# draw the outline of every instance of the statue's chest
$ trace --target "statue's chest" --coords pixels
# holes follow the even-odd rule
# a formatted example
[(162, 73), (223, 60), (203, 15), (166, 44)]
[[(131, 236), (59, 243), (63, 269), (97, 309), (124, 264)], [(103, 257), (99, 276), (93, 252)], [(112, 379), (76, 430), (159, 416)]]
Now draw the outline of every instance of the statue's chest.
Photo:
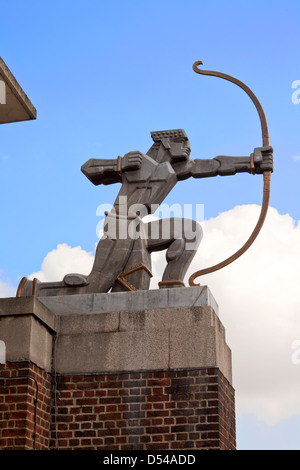
[(144, 155), (142, 165), (140, 169), (134, 171), (130, 171), (126, 172), (126, 179), (128, 183), (133, 184), (135, 183), (137, 186), (144, 187), (148, 187), (152, 185), (156, 185), (160, 183), (162, 185), (171, 181), (175, 184), (177, 180), (176, 175), (170, 163), (168, 162), (164, 162), (159, 164), (147, 155)]
[(127, 172), (126, 177), (128, 183), (135, 186), (134, 196), (134, 200), (144, 204), (160, 204), (175, 185), (177, 181), (176, 173), (169, 162), (166, 162), (158, 164), (154, 160), (147, 156), (144, 155), (142, 167), (138, 170), (130, 172)]

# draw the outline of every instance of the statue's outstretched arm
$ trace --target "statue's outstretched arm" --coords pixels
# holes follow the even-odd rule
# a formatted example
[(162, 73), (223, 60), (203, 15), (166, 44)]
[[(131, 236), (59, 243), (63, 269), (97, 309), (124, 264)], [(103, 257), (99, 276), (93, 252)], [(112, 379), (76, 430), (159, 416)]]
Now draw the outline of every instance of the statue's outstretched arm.
[(118, 182), (121, 182), (121, 177), (118, 172), (118, 159), (89, 159), (83, 166), (82, 164), (81, 170), (88, 179), (95, 185), (104, 184), (104, 185), (111, 184)]
[(243, 172), (246, 172), (254, 174), (260, 174), (266, 171), (273, 171), (273, 148), (270, 146), (255, 148), (253, 153), (248, 157), (237, 157), (219, 156), (214, 159), (219, 162), (219, 166), (217, 174), (222, 175), (230, 175)]
[(270, 146), (255, 148), (253, 153), (249, 157), (240, 156), (218, 156), (212, 159), (196, 159), (180, 164), (178, 164), (175, 170), (179, 181), (190, 177), (199, 178), (211, 177), (219, 175), (223, 176), (228, 175), (233, 175), (237, 173), (246, 172), (254, 174), (260, 174), (266, 171), (273, 171), (273, 149)]
[(142, 153), (138, 151), (126, 153), (123, 158), (119, 156), (117, 159), (91, 159), (87, 161), (83, 166), (82, 164), (81, 170), (85, 175), (93, 184), (97, 185), (102, 184), (106, 185), (115, 183), (122, 182), (122, 174), (123, 172), (135, 170), (140, 168), (142, 161)]

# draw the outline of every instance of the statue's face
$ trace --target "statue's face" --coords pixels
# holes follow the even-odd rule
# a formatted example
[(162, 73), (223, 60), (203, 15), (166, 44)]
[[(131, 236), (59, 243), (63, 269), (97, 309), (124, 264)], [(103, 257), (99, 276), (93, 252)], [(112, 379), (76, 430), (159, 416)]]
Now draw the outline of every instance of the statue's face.
[(188, 160), (191, 151), (191, 147), (190, 142), (187, 138), (183, 137), (179, 137), (169, 142), (171, 147), (169, 150), (173, 160)]

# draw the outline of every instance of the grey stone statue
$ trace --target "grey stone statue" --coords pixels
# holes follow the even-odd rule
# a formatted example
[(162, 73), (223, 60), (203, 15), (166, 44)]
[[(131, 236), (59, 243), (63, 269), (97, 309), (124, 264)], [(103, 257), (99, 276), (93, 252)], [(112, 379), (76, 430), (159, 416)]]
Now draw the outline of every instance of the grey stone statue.
[(219, 175), (232, 175), (239, 172), (258, 173), (272, 170), (273, 163), (272, 154), (272, 147), (262, 147), (254, 149), (254, 153), (247, 157), (218, 156), (212, 159), (189, 159), (191, 148), (189, 140), (183, 129), (151, 132), (154, 143), (145, 155), (139, 151), (133, 151), (115, 159), (90, 159), (82, 167), (82, 171), (91, 182), (96, 185), (104, 184), (123, 183), (111, 212), (106, 214), (104, 225), (104, 234), (97, 246), (94, 263), (89, 275), (71, 273), (66, 275), (61, 282), (39, 282), (36, 278), (32, 281), (23, 278), (18, 289), (17, 296), (49, 296), (131, 290), (145, 290), (149, 288), (151, 273), (151, 252), (165, 250), (167, 263), (159, 288), (165, 288), (185, 286), (183, 280), (187, 270), (196, 252), (202, 237), (201, 225), (192, 220), (174, 218), (155, 220), (147, 223), (142, 220), (144, 216), (153, 213), (166, 197), (178, 181), (192, 177), (201, 178)]

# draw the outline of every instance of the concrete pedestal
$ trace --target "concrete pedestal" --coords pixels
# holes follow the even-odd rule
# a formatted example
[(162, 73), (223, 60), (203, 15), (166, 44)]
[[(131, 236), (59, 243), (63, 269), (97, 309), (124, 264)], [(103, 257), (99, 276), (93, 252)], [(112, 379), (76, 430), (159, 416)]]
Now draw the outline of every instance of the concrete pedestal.
[(145, 450), (206, 448), (235, 449), (234, 391), (232, 387), (231, 352), (225, 341), (225, 330), (218, 317), (218, 307), (207, 286), (131, 292), (40, 298), (13, 298), (0, 300), (0, 338), (6, 345), (6, 363), (0, 365), (2, 402), (0, 417), (2, 424), (1, 448), (29, 449), (35, 447), (41, 449), (140, 449)]

